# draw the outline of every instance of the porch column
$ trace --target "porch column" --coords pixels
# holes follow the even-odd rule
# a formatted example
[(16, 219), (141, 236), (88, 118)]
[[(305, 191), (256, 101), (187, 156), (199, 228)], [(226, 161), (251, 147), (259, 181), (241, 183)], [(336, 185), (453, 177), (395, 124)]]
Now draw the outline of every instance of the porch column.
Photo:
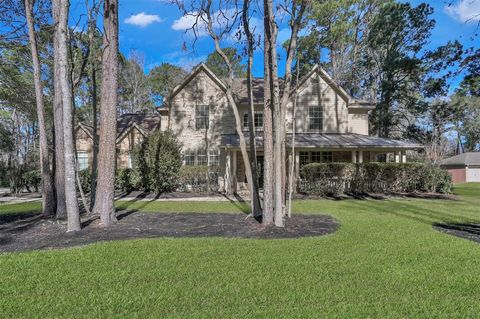
[(232, 192), (235, 193), (237, 192), (237, 152), (235, 149), (233, 152), (233, 166), (232, 181), (233, 183)]
[(407, 158), (406, 153), (407, 152), (403, 151), (401, 153), (401, 159), (402, 163), (406, 163), (407, 162)]
[(363, 163), (363, 152), (361, 149), (358, 154), (358, 163)]
[(225, 179), (224, 184), (225, 191), (227, 194), (231, 194), (232, 192), (232, 176), (231, 171), (232, 167), (231, 162), (232, 161), (231, 156), (231, 152), (227, 150), (226, 152), (226, 156), (225, 175)]
[(357, 163), (357, 160), (356, 151), (352, 151), (351, 154), (352, 159), (352, 163)]
[(395, 159), (395, 163), (400, 163), (400, 153), (399, 151), (395, 151), (394, 153)]

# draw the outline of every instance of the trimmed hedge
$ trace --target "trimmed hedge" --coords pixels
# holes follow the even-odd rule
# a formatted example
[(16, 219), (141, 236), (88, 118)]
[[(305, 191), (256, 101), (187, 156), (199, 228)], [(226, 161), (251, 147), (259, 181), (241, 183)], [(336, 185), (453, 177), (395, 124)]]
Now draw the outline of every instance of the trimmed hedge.
[(305, 165), (301, 170), (299, 189), (303, 193), (319, 195), (336, 196), (346, 192), (355, 193), (394, 193), (417, 192), (428, 192), (447, 193), (451, 192), (452, 186), (452, 181), (450, 175), (445, 171), (434, 165), (418, 163), (375, 163), (368, 163), (357, 164), (349, 163), (313, 163)]
[(216, 166), (181, 166), (179, 173), (178, 185), (178, 190), (188, 192), (188, 191), (197, 192), (218, 191), (219, 186), (218, 183), (218, 176), (219, 168)]

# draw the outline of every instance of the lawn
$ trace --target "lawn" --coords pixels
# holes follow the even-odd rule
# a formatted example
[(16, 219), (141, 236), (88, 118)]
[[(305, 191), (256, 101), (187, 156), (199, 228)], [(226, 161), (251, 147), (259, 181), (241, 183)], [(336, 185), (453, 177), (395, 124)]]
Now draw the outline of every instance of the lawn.
[[(298, 239), (264, 240), (209, 238), (174, 239), (166, 238), (108, 242), (70, 249), (0, 255), (0, 317), (48, 318), (53, 317), (109, 317), (132, 318), (160, 317), (243, 318), (255, 317), (274, 318), (288, 317), (305, 318), (334, 317), (348, 318), (365, 317), (395, 318), (416, 317), (477, 317), (480, 312), (480, 244), (432, 230), (432, 223), (443, 221), (480, 221), (480, 183), (457, 186), (455, 192), (462, 197), (462, 201), (428, 200), (343, 200), (296, 201), (294, 205), (294, 213), (329, 214), (339, 220), (341, 226), (338, 232), (328, 236)], [(246, 206), (225, 202), (137, 202), (118, 202), (119, 207), (154, 212), (188, 211), (235, 212), (244, 210)], [(0, 205), (0, 211), (15, 212), (14, 205)]]

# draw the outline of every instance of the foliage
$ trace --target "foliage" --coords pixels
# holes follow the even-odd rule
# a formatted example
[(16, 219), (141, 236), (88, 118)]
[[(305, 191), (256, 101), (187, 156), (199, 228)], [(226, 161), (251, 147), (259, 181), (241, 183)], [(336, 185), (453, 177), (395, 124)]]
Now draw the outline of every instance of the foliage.
[[(221, 56), (215, 51), (209, 54), (205, 63), (210, 70), (219, 78), (227, 78), (229, 75), (227, 66)], [(242, 57), (237, 53), (237, 49), (232, 47), (221, 48), (227, 56), (232, 66), (234, 77), (246, 77), (246, 66), (242, 62)]]
[(33, 190), (33, 191), (38, 192), (41, 182), (41, 178), (40, 171), (38, 170), (31, 170), (24, 173), (22, 174), (23, 184), (29, 193)]
[(302, 167), (301, 172), (301, 178), (305, 181), (302, 185), (302, 191), (311, 194), (323, 194), (331, 196), (336, 196), (345, 192), (345, 187), (352, 178), (355, 171), (355, 165), (348, 163), (311, 163)]
[(455, 93), (452, 98), (450, 104), (455, 110), (455, 126), (459, 135), (463, 140), (464, 150), (471, 152), (480, 150), (480, 79), (480, 75), (468, 74), (465, 79), (461, 84), (459, 89)]
[(132, 169), (126, 168), (128, 169), (117, 169), (115, 177), (115, 189), (127, 193), (133, 191), (133, 190), (138, 188), (138, 179), (135, 178), (135, 174), (133, 174)]
[(219, 186), (218, 181), (218, 176), (219, 168), (212, 166), (181, 166), (179, 174), (179, 189), (182, 191), (205, 192), (210, 191), (217, 191)]
[(159, 193), (175, 191), (179, 170), (181, 166), (181, 155), (180, 146), (174, 135), (168, 132), (162, 132), (158, 130), (149, 134), (139, 146), (135, 149), (134, 156), (134, 173), (141, 182), (141, 187), (146, 191), (155, 191)]
[(78, 172), (81, 185), (84, 192), (87, 193), (91, 191), (91, 181), (92, 175), (90, 170), (86, 169)]
[(119, 57), (120, 62), (119, 64), (120, 68), (119, 85), (119, 111), (122, 113), (126, 113), (145, 112), (154, 108), (147, 76), (144, 74), (144, 57), (137, 52), (133, 51), (127, 60), (121, 54)]
[(183, 69), (177, 66), (173, 65), (169, 63), (163, 63), (160, 65), (155, 67), (149, 72), (148, 76), (148, 80), (151, 91), (154, 99), (157, 105), (163, 104), (164, 100), (177, 85), (187, 76), (187, 72)]
[(434, 165), (419, 163), (380, 163), (375, 162), (371, 163), (356, 164), (348, 163), (314, 163), (308, 164), (302, 167), (301, 174), (300, 191), (305, 193), (319, 195), (337, 196), (345, 192), (358, 193), (436, 192), (443, 193), (447, 193), (451, 192), (452, 186), (452, 181), (450, 175), (445, 171)]
[[(458, 201), (436, 200), (312, 200), (294, 201), (293, 219), (296, 214), (327, 214), (339, 221), (340, 229), (332, 235), (288, 240), (249, 240), (234, 238), (156, 238), (102, 242), (74, 249), (47, 250), (25, 253), (6, 253), (0, 259), (2, 296), (0, 306), (4, 317), (26, 318), (37, 317), (76, 317), (80, 313), (85, 317), (97, 317), (110, 313), (122, 317), (245, 318), (254, 316), (268, 318), (284, 317), (305, 318), (326, 317), (358, 318), (365, 317), (399, 318), (448, 317), (475, 318), (480, 311), (476, 290), (480, 283), (478, 268), (480, 253), (477, 243), (444, 234), (432, 229), (432, 224), (439, 222), (479, 222), (480, 184), (463, 184), (454, 190), (463, 197)], [(133, 210), (138, 209), (157, 213), (174, 212), (229, 212), (238, 214), (249, 205), (227, 202), (167, 202), (124, 201), (116, 203)], [(0, 214), (34, 204), (40, 208), (38, 203), (0, 205)], [(258, 295), (282, 295), (262, 304), (258, 303)], [(137, 301), (142, 307), (133, 307), (124, 300)], [(57, 303), (59, 291), (70, 291)], [(99, 288), (99, 281), (109, 283)], [(36, 303), (24, 302), (34, 298)]]

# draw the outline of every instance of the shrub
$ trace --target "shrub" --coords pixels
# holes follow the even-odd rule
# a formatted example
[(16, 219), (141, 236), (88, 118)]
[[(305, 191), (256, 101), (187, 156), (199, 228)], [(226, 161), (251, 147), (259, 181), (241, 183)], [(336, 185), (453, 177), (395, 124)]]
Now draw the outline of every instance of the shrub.
[(427, 164), (417, 163), (375, 163), (350, 164), (352, 163), (317, 163), (305, 165), (301, 171), (300, 191), (310, 194), (323, 195), (338, 195), (345, 192), (360, 193), (385, 193), (408, 192), (434, 192), (447, 193), (451, 191), (452, 185), (452, 181), (450, 175), (445, 171), (436, 166)]
[(82, 186), (83, 192), (87, 193), (91, 191), (91, 187), (92, 177), (90, 170), (86, 169), (78, 172), (81, 186)]
[(181, 165), (181, 155), (180, 146), (175, 137), (170, 132), (161, 132), (157, 130), (151, 133), (135, 150), (133, 158), (135, 168), (133, 174), (135, 178), (141, 182), (137, 185), (147, 191), (153, 190), (160, 193), (174, 191), (178, 183), (178, 176)]
[(350, 163), (311, 163), (302, 167), (301, 172), (301, 178), (306, 182), (301, 184), (301, 190), (307, 193), (319, 195), (331, 195), (335, 196), (344, 193), (350, 182), (355, 171), (355, 165)]
[(182, 191), (204, 192), (211, 191), (218, 191), (218, 176), (219, 168), (216, 166), (182, 166), (180, 169), (179, 177), (178, 181), (179, 185), (178, 189)]
[(23, 173), (22, 177), (23, 183), (28, 192), (32, 192), (32, 188), (35, 192), (38, 192), (40, 184), (41, 184), (41, 176), (39, 171), (37, 170), (33, 170)]
[(115, 180), (115, 189), (120, 191), (127, 192), (127, 193), (132, 191), (136, 188), (134, 182), (133, 177), (132, 170), (127, 168), (128, 169), (119, 169), (116, 171)]

